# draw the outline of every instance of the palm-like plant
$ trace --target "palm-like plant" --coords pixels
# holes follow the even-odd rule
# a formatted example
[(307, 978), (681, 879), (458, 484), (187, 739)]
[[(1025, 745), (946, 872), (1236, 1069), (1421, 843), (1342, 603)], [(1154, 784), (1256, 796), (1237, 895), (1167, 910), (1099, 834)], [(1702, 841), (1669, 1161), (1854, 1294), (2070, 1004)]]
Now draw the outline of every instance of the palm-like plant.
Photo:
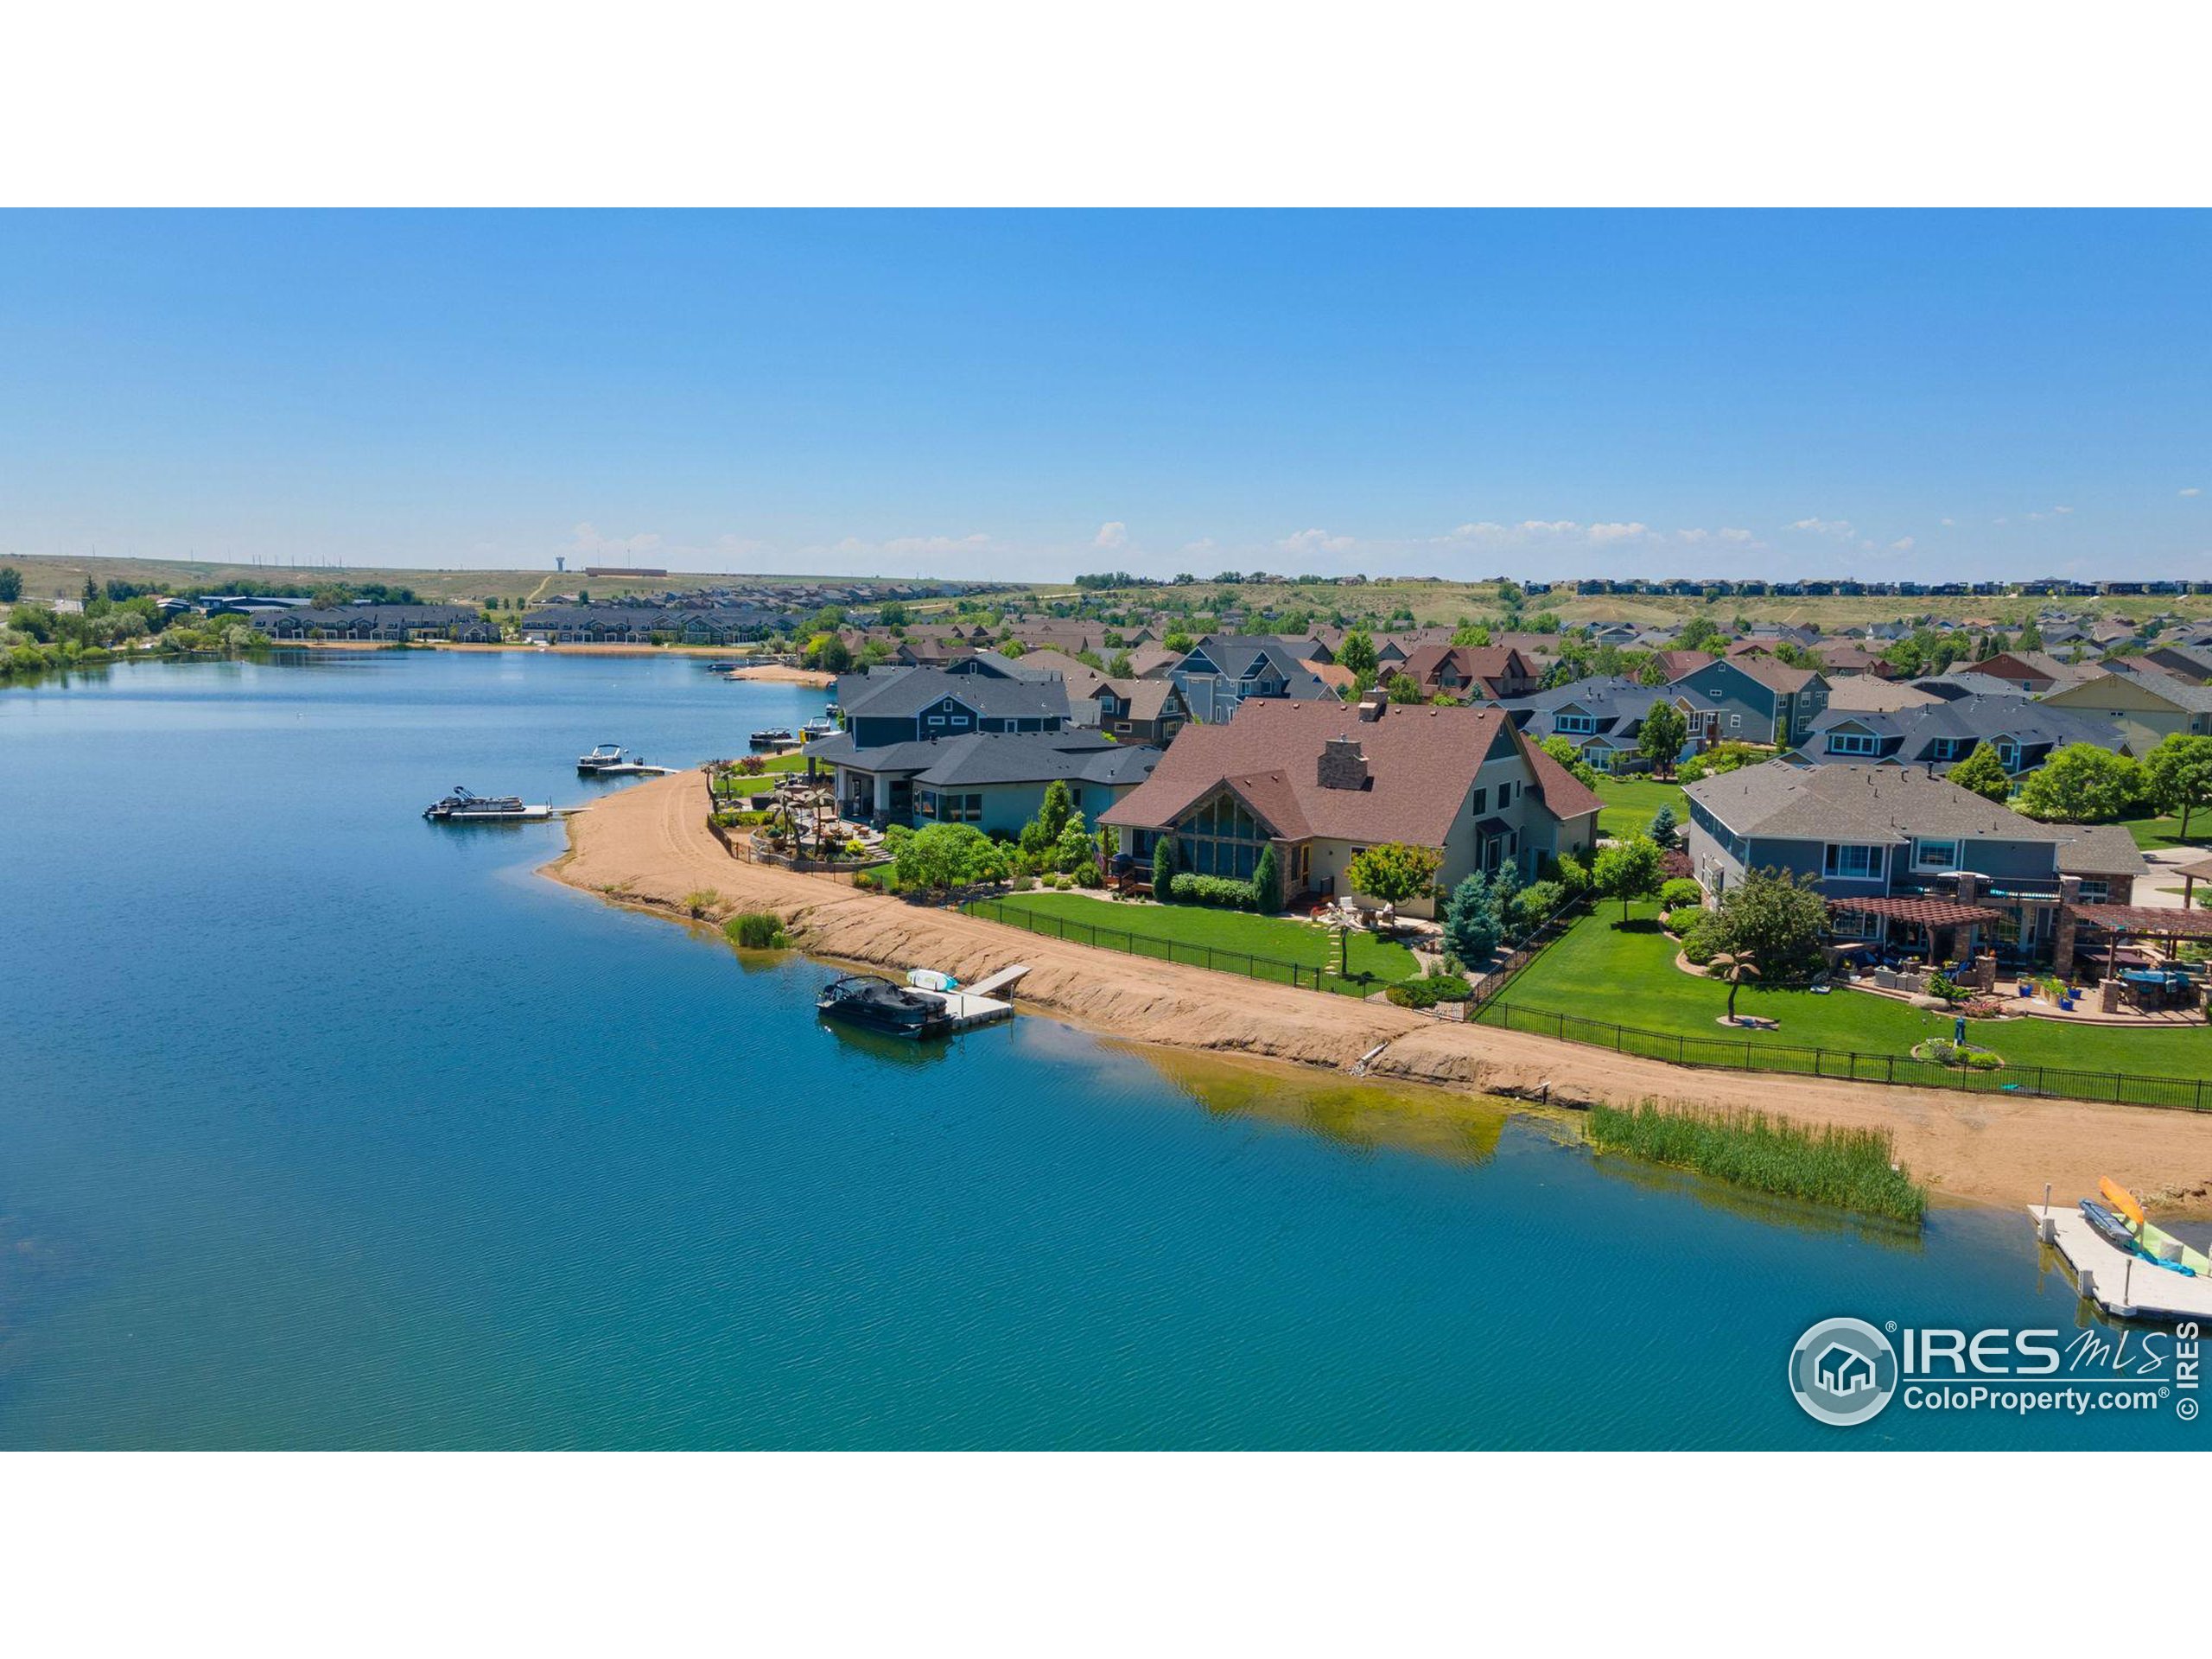
[(1736, 1024), (1736, 1001), (1744, 979), (1758, 977), (1760, 973), (1754, 954), (1747, 950), (1715, 953), (1711, 961), (1711, 968), (1726, 979), (1731, 988), (1727, 1004), (1726, 1024)]

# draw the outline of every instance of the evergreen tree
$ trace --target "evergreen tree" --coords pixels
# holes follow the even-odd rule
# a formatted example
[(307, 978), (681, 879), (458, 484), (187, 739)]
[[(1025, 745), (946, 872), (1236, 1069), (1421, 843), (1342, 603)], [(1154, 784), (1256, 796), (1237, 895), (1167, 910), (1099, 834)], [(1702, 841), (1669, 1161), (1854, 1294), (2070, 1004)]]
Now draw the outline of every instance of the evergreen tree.
[(1279, 908), (1281, 902), (1281, 862), (1274, 846), (1270, 842), (1262, 849), (1255, 864), (1252, 881), (1255, 910), (1263, 914), (1271, 913)]
[(1675, 815), (1671, 805), (1662, 803), (1650, 820), (1647, 831), (1649, 839), (1662, 850), (1674, 848), (1677, 833)]
[(1444, 924), (1445, 938), (1450, 953), (1471, 967), (1479, 969), (1495, 952), (1501, 937), (1497, 906), (1494, 904), (1490, 883), (1484, 873), (1477, 870), (1455, 886), (1446, 905)]
[(1151, 884), (1154, 899), (1163, 903), (1171, 901), (1176, 869), (1176, 843), (1173, 833), (1163, 833), (1156, 840), (1153, 861)]

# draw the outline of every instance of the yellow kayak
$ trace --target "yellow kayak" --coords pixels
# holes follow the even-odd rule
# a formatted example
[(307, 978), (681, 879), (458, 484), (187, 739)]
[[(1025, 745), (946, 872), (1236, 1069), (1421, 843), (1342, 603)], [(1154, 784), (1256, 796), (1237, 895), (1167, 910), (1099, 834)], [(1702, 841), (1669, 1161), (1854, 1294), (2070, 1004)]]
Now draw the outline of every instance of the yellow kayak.
[(2123, 1187), (2108, 1179), (2100, 1180), (2100, 1191), (2115, 1211), (2123, 1216), (2139, 1230), (2145, 1224), (2145, 1212), (2137, 1199)]

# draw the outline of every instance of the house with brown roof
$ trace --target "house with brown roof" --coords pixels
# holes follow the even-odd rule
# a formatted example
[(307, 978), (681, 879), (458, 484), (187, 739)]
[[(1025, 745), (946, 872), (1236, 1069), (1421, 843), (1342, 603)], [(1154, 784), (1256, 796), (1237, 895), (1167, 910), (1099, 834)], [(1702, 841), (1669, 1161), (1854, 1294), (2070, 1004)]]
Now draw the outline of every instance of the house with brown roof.
[[(1174, 837), (1179, 869), (1243, 880), (1251, 877), (1262, 847), (1276, 848), (1284, 898), (1350, 893), (1347, 872), (1355, 856), (1370, 846), (1395, 841), (1439, 849), (1443, 858), (1437, 881), (1447, 889), (1471, 872), (1511, 863), (1532, 875), (1547, 858), (1568, 853), (1585, 857), (1595, 843), (1599, 798), (1518, 734), (1510, 717), (1493, 707), (1390, 705), (1376, 697), (1357, 705), (1285, 699), (1249, 700), (1227, 722), (1184, 727), (1150, 778), (1099, 817), (1118, 834), (1121, 851), (1147, 865), (1161, 836)], [(1410, 913), (1432, 914), (1428, 900), (1408, 904)]]
[(1532, 664), (1513, 647), (1424, 645), (1415, 649), (1395, 671), (1413, 677), (1426, 696), (1442, 696), (1456, 699), (1496, 700), (1528, 696), (1535, 690), (1541, 675)]
[(2044, 652), (2026, 650), (2003, 652), (1974, 663), (1960, 664), (1956, 671), (1998, 678), (2031, 695), (2038, 696), (2081, 683), (2099, 671), (2072, 666)]

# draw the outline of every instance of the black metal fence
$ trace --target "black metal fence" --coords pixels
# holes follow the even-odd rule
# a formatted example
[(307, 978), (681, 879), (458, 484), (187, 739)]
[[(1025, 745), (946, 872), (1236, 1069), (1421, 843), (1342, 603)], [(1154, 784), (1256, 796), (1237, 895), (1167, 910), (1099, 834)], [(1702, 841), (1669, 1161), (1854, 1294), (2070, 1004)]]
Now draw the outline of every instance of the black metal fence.
[(2212, 1110), (2212, 1082), (2204, 1079), (2012, 1064), (1988, 1071), (1955, 1068), (1901, 1054), (1838, 1051), (1740, 1038), (1643, 1029), (1548, 1009), (1493, 1001), (1476, 1016), (1481, 1022), (1687, 1066), (1820, 1077), (1871, 1084), (1944, 1089), (1970, 1093), (2042, 1096), (2197, 1111)]
[(1325, 968), (1209, 944), (1171, 940), (1084, 922), (984, 897), (963, 906), (967, 912), (1041, 935), (1157, 960), (1180, 963), (1304, 988), (1364, 996), (1390, 982), (1376, 975), (1355, 974), (1347, 978)]

